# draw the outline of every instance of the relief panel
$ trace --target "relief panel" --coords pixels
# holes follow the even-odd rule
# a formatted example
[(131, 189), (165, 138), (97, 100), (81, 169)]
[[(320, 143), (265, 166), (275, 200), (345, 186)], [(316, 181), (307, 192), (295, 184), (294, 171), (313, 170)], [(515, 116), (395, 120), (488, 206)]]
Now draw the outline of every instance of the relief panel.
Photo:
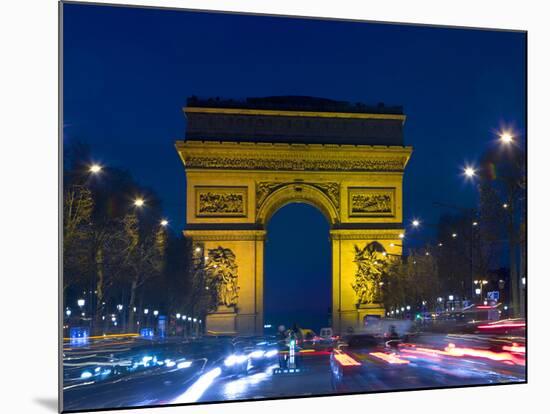
[(196, 217), (247, 217), (247, 187), (221, 187), (202, 186), (195, 187)]

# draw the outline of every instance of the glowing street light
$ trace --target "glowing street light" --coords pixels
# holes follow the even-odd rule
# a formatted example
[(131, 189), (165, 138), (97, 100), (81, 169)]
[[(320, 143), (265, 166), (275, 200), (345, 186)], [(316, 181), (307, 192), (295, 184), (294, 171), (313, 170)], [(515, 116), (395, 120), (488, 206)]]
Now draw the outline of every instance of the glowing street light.
[(81, 309), (85, 304), (85, 300), (83, 299), (78, 299), (77, 302), (78, 305)]
[(153, 313), (155, 317), (158, 316), (159, 312), (158, 310), (154, 310)]
[(134, 206), (139, 207), (143, 207), (145, 202), (143, 198), (136, 198), (134, 201)]
[(98, 164), (92, 164), (89, 168), (89, 172), (93, 174), (97, 174), (101, 172), (102, 168), (102, 166)]
[(177, 319), (180, 319), (181, 318), (181, 314), (179, 313), (177, 313), (176, 316)]
[(452, 233), (452, 237), (455, 238), (457, 237), (457, 233)]
[(420, 225), (420, 221), (417, 219), (413, 219), (412, 222), (413, 227), (418, 227)]
[(514, 138), (510, 132), (506, 131), (505, 131), (501, 133), (499, 138), (500, 142), (506, 145), (509, 145), (513, 143), (514, 139)]
[(399, 236), (400, 239), (404, 239), (405, 236), (404, 233), (400, 233)]
[(501, 206), (505, 209), (506, 209), (510, 206), (506, 203), (505, 203)]
[(70, 309), (67, 309), (66, 312), (67, 317), (70, 317), (71, 313), (72, 313)]
[(475, 221), (471, 224), (474, 226), (478, 226), (479, 223), (476, 221)]
[(149, 312), (149, 309), (145, 308), (147, 309), (144, 309), (144, 314), (146, 314), (146, 316)]
[(197, 253), (201, 252), (201, 248), (200, 247), (196, 247), (195, 250)]
[(476, 171), (473, 167), (469, 166), (468, 166), (464, 168), (463, 173), (467, 178), (472, 178), (476, 176)]
[(169, 224), (168, 220), (164, 219), (163, 218), (160, 222), (160, 225), (164, 227), (165, 227)]
[(448, 297), (449, 301), (453, 301), (454, 299), (454, 295), (449, 295)]
[(123, 305), (122, 304), (118, 304), (120, 305), (117, 305), (117, 308), (120, 312), (123, 308)]

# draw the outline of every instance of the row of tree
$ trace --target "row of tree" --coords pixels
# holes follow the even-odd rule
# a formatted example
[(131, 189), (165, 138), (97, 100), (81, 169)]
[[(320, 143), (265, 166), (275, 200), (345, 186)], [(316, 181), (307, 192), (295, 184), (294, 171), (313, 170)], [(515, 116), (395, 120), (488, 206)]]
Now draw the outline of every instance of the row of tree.
[(492, 148), (482, 156), (474, 178), (479, 197), (478, 208), (471, 209), (434, 202), (434, 207), (455, 211), (440, 216), (435, 235), (421, 248), (409, 249), (401, 259), (392, 261), (385, 272), (387, 280), (383, 280), (383, 301), (388, 309), (399, 307), (406, 303), (417, 304), (425, 301), (433, 307), (438, 297), (446, 298), (451, 295), (460, 300), (465, 299), (479, 301), (484, 299), (476, 291), (484, 280), (486, 284), (482, 291), (483, 295), (490, 290), (499, 290), (501, 301), (509, 306), (511, 315), (524, 316), (526, 291), (526, 163), (525, 155), (517, 141), (508, 145)]
[[(98, 332), (114, 329), (109, 315), (117, 314), (117, 326), (135, 331), (137, 319), (142, 318), (144, 308), (159, 310), (163, 314), (179, 313), (193, 315), (200, 318), (204, 312), (203, 293), (194, 277), (197, 271), (197, 264), (193, 257), (189, 243), (180, 235), (172, 233), (166, 223), (162, 224), (161, 205), (154, 192), (139, 185), (129, 173), (115, 168), (105, 168), (94, 174), (90, 172), (90, 151), (86, 145), (80, 143), (71, 146), (66, 150), (63, 190), (63, 298), (66, 309), (72, 309), (72, 316), (82, 323), (81, 310), (85, 314), (84, 319)], [(141, 207), (134, 203), (136, 197), (142, 198), (144, 203)], [(77, 303), (79, 299), (85, 299), (85, 306), (79, 309)], [(125, 312), (120, 312), (120, 305)]]

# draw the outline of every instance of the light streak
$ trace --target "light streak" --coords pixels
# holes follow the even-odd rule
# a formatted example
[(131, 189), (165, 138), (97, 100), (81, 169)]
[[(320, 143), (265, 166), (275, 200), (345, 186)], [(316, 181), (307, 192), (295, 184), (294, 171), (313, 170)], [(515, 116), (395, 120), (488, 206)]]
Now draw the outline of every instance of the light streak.
[(411, 362), (410, 361), (402, 359), (398, 357), (394, 354), (388, 354), (381, 352), (372, 352), (368, 354), (383, 360), (391, 364), (408, 364)]
[(361, 363), (357, 361), (348, 355), (338, 351), (334, 353), (334, 357), (340, 365), (345, 366), (361, 366)]
[(521, 328), (526, 326), (525, 323), (507, 323), (503, 324), (496, 324), (480, 325), (476, 328), (481, 329), (489, 329), (510, 328)]
[(221, 373), (221, 369), (217, 367), (204, 374), (180, 396), (173, 400), (172, 403), (176, 404), (197, 402), (203, 394)]
[(502, 347), (504, 351), (508, 351), (516, 353), (522, 353), (524, 354), (526, 350), (525, 346), (521, 346), (517, 344), (512, 344), (512, 346), (506, 346), (506, 345)]

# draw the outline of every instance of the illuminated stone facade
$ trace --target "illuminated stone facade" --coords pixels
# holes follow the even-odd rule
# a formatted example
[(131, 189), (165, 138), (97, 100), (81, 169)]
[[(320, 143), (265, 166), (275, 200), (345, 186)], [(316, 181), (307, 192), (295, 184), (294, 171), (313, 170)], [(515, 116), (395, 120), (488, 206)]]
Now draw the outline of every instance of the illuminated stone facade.
[[(259, 334), (263, 332), (263, 306), (264, 244), (267, 222), (278, 209), (289, 203), (302, 202), (315, 206), (324, 214), (331, 226), (332, 260), (332, 307), (333, 327), (337, 333), (360, 327), (366, 314), (384, 316), (385, 312), (379, 303), (360, 303), (356, 286), (356, 247), (378, 242), (391, 255), (401, 255), (402, 211), (402, 187), (404, 170), (413, 149), (402, 145), (402, 127), (405, 117), (399, 113), (383, 113), (383, 108), (374, 113), (363, 108), (348, 112), (334, 112), (332, 108), (314, 111), (316, 100), (306, 100), (308, 110), (288, 104), (297, 102), (291, 98), (281, 100), (266, 109), (257, 104), (226, 105), (222, 102), (200, 106), (201, 102), (192, 102), (184, 109), (189, 125), (185, 141), (177, 141), (176, 147), (186, 169), (187, 224), (184, 234), (208, 251), (222, 248), (231, 251), (238, 273), (236, 280), (238, 295), (234, 306), (223, 306), (207, 317), (207, 329), (210, 333)], [(295, 125), (301, 137), (291, 140)], [(363, 141), (378, 143), (374, 145), (359, 145)], [(331, 133), (316, 134), (321, 129)]]

